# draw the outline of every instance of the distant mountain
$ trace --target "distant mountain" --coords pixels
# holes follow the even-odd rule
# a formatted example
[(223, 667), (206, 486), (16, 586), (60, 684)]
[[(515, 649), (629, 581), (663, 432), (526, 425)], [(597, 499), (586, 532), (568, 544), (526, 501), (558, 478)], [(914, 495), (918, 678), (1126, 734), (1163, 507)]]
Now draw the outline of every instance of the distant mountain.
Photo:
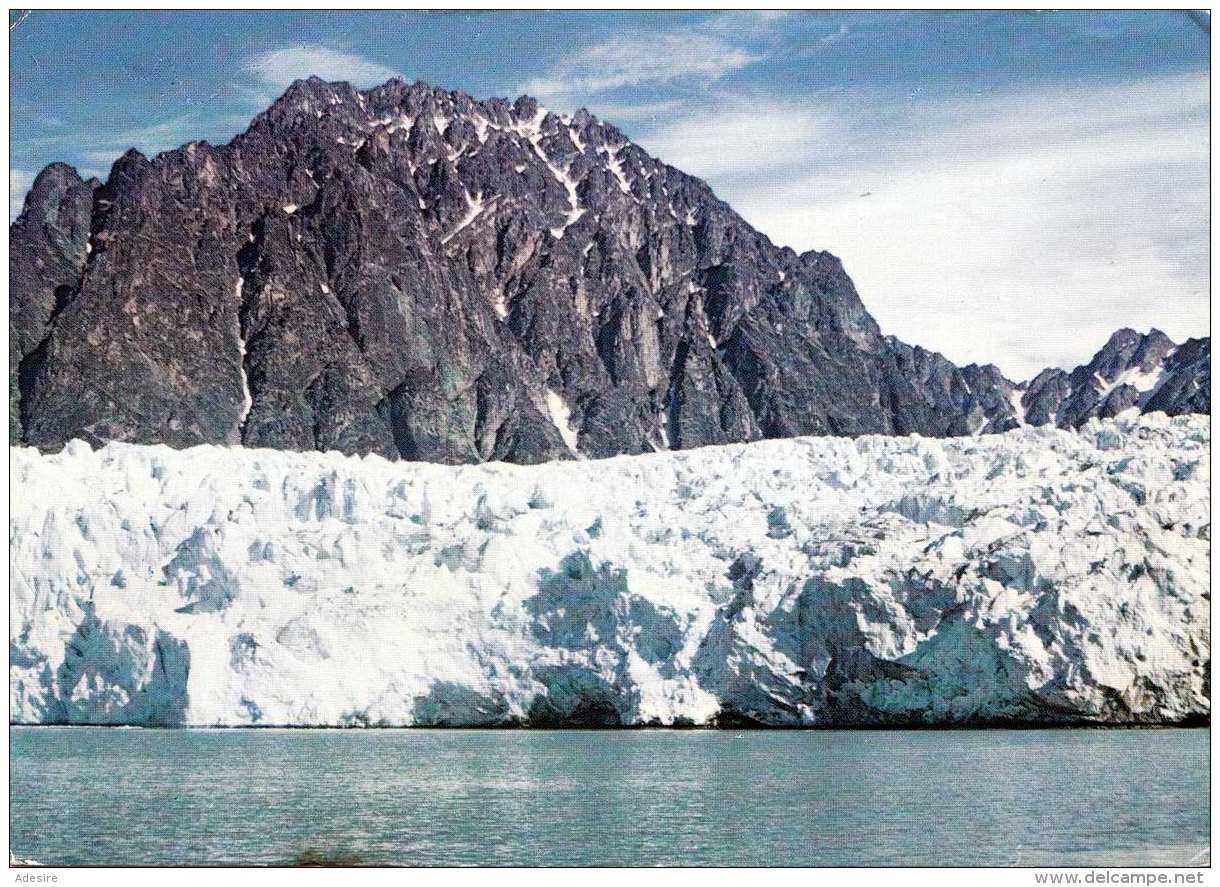
[(40, 173), (10, 234), (10, 432), (14, 441), (52, 449), (73, 438), (187, 445), (216, 443), (303, 450), (326, 449), (453, 463), (499, 459), (519, 462), (649, 451), (807, 434), (963, 435), (1049, 421), (1065, 426), (1132, 406), (1171, 413), (1208, 412), (1209, 339), (1174, 347), (1163, 335), (1120, 331), (1092, 363), (1069, 374), (1051, 369), (1023, 387), (1006, 380), (994, 366), (959, 368), (941, 356), (882, 335), (837, 257), (776, 247), (717, 198), (705, 183), (657, 160), (584, 110), (572, 116), (547, 113), (531, 98), (487, 100), (396, 80), (366, 91), (314, 79), (299, 81), (227, 146), (195, 142), (149, 160), (132, 150), (117, 161), (104, 184), (55, 163)]
[(1033, 425), (1054, 424), (1062, 428), (1077, 427), (1092, 417), (1109, 418), (1135, 406), (1142, 412), (1160, 411), (1173, 415), (1188, 413), (1210, 413), (1210, 338), (1191, 339), (1179, 347), (1157, 329), (1143, 336), (1129, 328), (1117, 331), (1091, 361), (1070, 372), (1054, 369), (1045, 370), (1022, 388), (1020, 407), (1024, 423)]

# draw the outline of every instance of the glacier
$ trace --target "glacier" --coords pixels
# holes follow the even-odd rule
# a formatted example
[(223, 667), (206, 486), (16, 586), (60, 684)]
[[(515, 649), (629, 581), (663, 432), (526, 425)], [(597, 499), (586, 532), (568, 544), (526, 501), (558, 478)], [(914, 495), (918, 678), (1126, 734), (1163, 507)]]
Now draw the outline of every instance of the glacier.
[(1209, 720), (1210, 592), (1209, 416), (1125, 415), (1071, 431), (1028, 427), (970, 438), (795, 438), (592, 461), (451, 466), (342, 455), (203, 446), (183, 450), (112, 443), (97, 450), (75, 440), (56, 455), (12, 447), (10, 541), (10, 710), (13, 723), (259, 726), (540, 726), (715, 725), (822, 726), (1187, 723)]

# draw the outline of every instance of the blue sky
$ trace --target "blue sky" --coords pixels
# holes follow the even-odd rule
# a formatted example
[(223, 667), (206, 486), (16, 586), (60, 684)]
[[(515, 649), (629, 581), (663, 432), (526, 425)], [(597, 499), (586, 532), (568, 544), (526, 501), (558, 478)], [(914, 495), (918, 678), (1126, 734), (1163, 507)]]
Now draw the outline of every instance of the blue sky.
[(151, 154), (197, 138), (227, 142), (296, 77), (312, 73), (366, 87), (396, 75), (486, 96), (531, 93), (557, 111), (586, 106), (665, 160), (701, 177), (776, 243), (839, 254), (884, 330), (963, 362), (994, 362), (1016, 379), (1049, 365), (1071, 366), (1087, 358), (1117, 326), (1158, 327), (1177, 339), (1208, 332), (1208, 224), (1209, 18), (1172, 12), (1068, 13), (643, 13), (35, 12), (11, 31), (11, 204), (17, 207), (36, 170), (56, 159), (103, 178), (114, 158), (131, 145)]

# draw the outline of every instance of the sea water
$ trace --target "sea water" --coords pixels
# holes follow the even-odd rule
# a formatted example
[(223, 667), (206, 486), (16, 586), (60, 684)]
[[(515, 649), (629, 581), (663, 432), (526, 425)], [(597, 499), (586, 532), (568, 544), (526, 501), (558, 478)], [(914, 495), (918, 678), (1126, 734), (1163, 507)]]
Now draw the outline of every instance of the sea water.
[(45, 727), (11, 729), (11, 853), (51, 865), (286, 864), (309, 862), (387, 865), (1173, 865), (1208, 861), (1208, 730), (753, 731), (295, 730), (167, 730)]

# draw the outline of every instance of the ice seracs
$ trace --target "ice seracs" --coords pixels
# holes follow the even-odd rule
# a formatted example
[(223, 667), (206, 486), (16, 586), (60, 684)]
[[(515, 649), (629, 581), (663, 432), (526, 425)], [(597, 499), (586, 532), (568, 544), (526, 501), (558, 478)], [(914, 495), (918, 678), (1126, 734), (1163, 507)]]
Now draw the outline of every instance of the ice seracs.
[[(1209, 418), (1125, 415), (1071, 432), (1037, 427), (972, 438), (799, 438), (603, 460), (461, 467), (259, 449), (70, 444), (58, 455), (12, 449), (10, 699), (13, 722), (266, 725), (869, 724), (1182, 722), (1209, 717)], [(565, 427), (561, 396), (553, 391), (552, 418)]]

